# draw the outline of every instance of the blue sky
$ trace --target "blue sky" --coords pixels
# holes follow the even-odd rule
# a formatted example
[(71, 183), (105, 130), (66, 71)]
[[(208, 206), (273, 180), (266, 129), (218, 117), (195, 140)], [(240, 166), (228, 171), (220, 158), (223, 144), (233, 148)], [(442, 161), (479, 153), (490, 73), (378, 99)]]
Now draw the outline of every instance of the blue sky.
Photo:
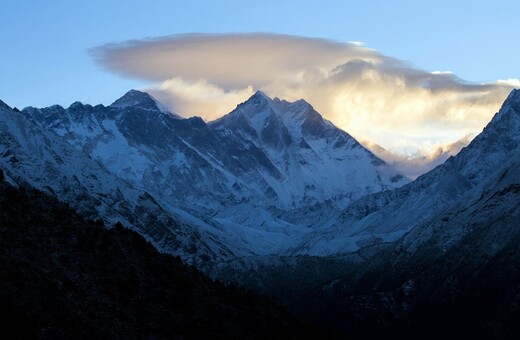
[(298, 1), (283, 0), (271, 1), (85, 1), (19, 1), (9, 0), (2, 3), (0, 71), (0, 98), (11, 105), (23, 107), (27, 105), (44, 106), (56, 103), (67, 105), (75, 100), (107, 104), (129, 88), (145, 86), (145, 81), (123, 78), (106, 71), (94, 63), (86, 52), (90, 48), (104, 43), (190, 32), (215, 33), (242, 32), (269, 32), (330, 39), (340, 41), (360, 41), (383, 54), (410, 62), (416, 67), (430, 71), (449, 70), (467, 81), (484, 82), (520, 77), (520, 44), (516, 43), (520, 1), (439, 1), (431, 2), (409, 1)]

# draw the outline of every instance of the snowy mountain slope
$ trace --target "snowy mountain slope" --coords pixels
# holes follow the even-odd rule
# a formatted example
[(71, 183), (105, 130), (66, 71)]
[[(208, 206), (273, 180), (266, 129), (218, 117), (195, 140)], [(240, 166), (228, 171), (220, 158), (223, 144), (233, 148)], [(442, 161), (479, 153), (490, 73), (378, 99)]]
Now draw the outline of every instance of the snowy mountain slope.
[(56, 106), (41, 109), (27, 108), (22, 112), (37, 124), (63, 137), (70, 143), (100, 162), (112, 173), (132, 183), (134, 187), (150, 193), (172, 214), (208, 232), (234, 252), (251, 255), (283, 254), (294, 242), (310, 232), (316, 223), (335, 210), (364, 195), (400, 186), (409, 182), (364, 148), (351, 137), (322, 118), (309, 104), (302, 100), (293, 103), (269, 98), (259, 91), (231, 113), (214, 122), (207, 124), (198, 117), (183, 119), (167, 111), (148, 94), (132, 90), (108, 107), (86, 105), (75, 103), (66, 109)]
[[(22, 114), (10, 108), (0, 101), (0, 166), (6, 174), (16, 182), (34, 187), (56, 196), (61, 200), (67, 202), (84, 216), (93, 219), (101, 218), (111, 224), (119, 221), (142, 234), (156, 245), (158, 249), (181, 256), (189, 262), (197, 262), (206, 259), (224, 258), (233, 255), (232, 251), (222, 246), (220, 242), (202, 230), (179, 222), (148, 193), (136, 189), (129, 183), (112, 174), (97, 160), (93, 159), (87, 154), (66, 142), (62, 137), (41, 128)], [(49, 109), (52, 113), (63, 112), (58, 106)], [(68, 109), (71, 116), (76, 111)], [(90, 129), (86, 123), (85, 128)], [(79, 106), (75, 104), (72, 108)]]
[[(412, 253), (425, 242), (431, 242), (432, 234), (438, 239), (437, 243), (445, 250), (460, 242), (467, 235), (473, 233), (476, 225), (481, 225), (485, 228), (486, 236), (482, 238), (486, 241), (488, 250), (497, 251), (512, 237), (516, 234), (520, 234), (520, 219), (516, 219), (520, 213), (520, 90), (514, 90), (509, 96), (500, 110), (480, 135), (464, 150), (452, 160), (456, 169), (473, 184), (473, 189), (468, 191), (457, 201), (427, 224), (408, 233), (402, 240), (403, 248)], [(497, 225), (495, 229), (490, 226)]]
[(428, 247), (436, 249), (438, 255), (457, 247), (475, 247), (476, 249), (472, 252), (476, 257), (478, 252), (480, 258), (493, 256), (506, 246), (512, 238), (520, 236), (520, 161), (520, 145), (511, 154), (511, 159), (507, 160), (479, 185), (479, 190), (465, 196), (463, 202), (458, 202), (425, 224), (410, 231), (399, 242), (400, 249), (409, 256), (418, 252), (420, 248)]
[(353, 199), (359, 198), (367, 194), (397, 187), (409, 182), (404, 178), (391, 170), (386, 164), (360, 145), (356, 140), (321, 117), (310, 104), (302, 100), (291, 103), (277, 99), (272, 100), (259, 90), (247, 101), (239, 105), (229, 114), (208, 124), (222, 135), (235, 134), (241, 144), (252, 143), (263, 151), (274, 167), (269, 176), (264, 176), (269, 185), (269, 191), (277, 200), (277, 205), (286, 209), (296, 208), (332, 200), (337, 206), (344, 206)]
[(449, 159), (443, 164), (409, 184), (398, 189), (369, 195), (350, 205), (338, 220), (332, 220), (294, 249), (293, 253), (309, 253), (317, 255), (323, 255), (354, 251), (372, 244), (395, 241), (412, 229), (428, 223), (446, 210), (459, 206), (465, 207), (467, 203), (484, 194), (485, 184), (493, 186), (493, 174), (510, 161), (516, 161), (518, 157), (517, 150), (520, 143), (520, 90), (513, 90), (502, 107), (482, 133), (456, 156)]
[[(481, 178), (482, 182), (467, 195), (424, 223), (416, 226), (395, 243), (381, 245), (383, 250), (365, 261), (361, 266), (353, 266), (350, 272), (334, 277), (325, 284), (313, 288), (300, 297), (297, 303), (307, 307), (313, 316), (319, 316), (325, 313), (338, 316), (329, 323), (339, 327), (354, 323), (354, 333), (373, 338), (367, 331), (369, 325), (380, 328), (380, 334), (394, 338), (517, 338), (519, 334), (520, 310), (518, 309), (520, 280), (520, 147), (511, 150), (507, 159), (486, 177)], [(289, 271), (288, 277), (297, 276)], [(284, 283), (278, 289), (284, 291)], [(374, 326), (374, 318), (379, 322)]]
[(159, 193), (167, 199), (180, 200), (187, 206), (198, 206), (203, 211), (206, 207), (202, 204), (207, 204), (214, 209), (220, 208), (218, 201), (223, 201), (225, 197), (213, 197), (213, 202), (208, 199), (201, 203), (195, 198), (202, 198), (207, 194), (227, 195), (228, 178), (219, 161), (214, 160), (210, 152), (204, 148), (217, 149), (219, 144), (200, 118), (179, 119), (160, 110), (150, 109), (148, 103), (156, 101), (145, 93), (131, 91), (109, 107), (84, 105), (76, 102), (67, 109), (53, 107), (41, 109), (25, 108), (22, 112), (41, 125), (64, 137), (72, 144), (100, 161), (113, 173), (150, 192)]
[(456, 244), (466, 233), (459, 228), (464, 221), (447, 229), (430, 226), (443, 225), (456, 213), (471, 219), (464, 211), (498, 187), (496, 183), (508, 178), (506, 169), (515, 169), (520, 141), (520, 91), (513, 91), (491, 123), (469, 146), (440, 166), (409, 184), (399, 187), (407, 181), (348, 135), (325, 120), (305, 101), (288, 102), (269, 98), (259, 91), (226, 116), (207, 124), (198, 117), (183, 119), (165, 109), (146, 93), (131, 91), (108, 107), (74, 103), (67, 109), (57, 106), (42, 109), (26, 108), (20, 114), (2, 105), (2, 164), (9, 176), (56, 194), (90, 216), (106, 215), (110, 221), (125, 219), (126, 223), (152, 238), (158, 245), (197, 263), (231, 261), (245, 257), (250, 266), (273, 255), (307, 255), (324, 256), (351, 253), (362, 262), (390, 242), (402, 242), (402, 248), (412, 253), (435, 234), (447, 244)]
[[(221, 269), (218, 274), (257, 291), (272, 295), (291, 304), (293, 308), (310, 318), (349, 332), (353, 338), (451, 338), (517, 338), (519, 334), (520, 311), (518, 307), (520, 300), (520, 150), (517, 146), (506, 161), (482, 181), (475, 193), (456, 202), (424, 223), (416, 226), (396, 242), (369, 246), (352, 253), (325, 257), (299, 256), (288, 257), (297, 263), (271, 261), (264, 265), (261, 259), (255, 259), (246, 271), (239, 266)], [(341, 262), (349, 256), (353, 261)]]

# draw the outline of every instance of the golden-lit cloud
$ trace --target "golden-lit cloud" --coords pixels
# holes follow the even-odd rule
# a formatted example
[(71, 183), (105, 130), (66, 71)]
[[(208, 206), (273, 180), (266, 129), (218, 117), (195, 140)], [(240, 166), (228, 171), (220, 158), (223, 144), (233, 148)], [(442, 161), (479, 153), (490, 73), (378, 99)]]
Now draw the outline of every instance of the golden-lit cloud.
[(252, 86), (248, 86), (242, 89), (231, 90), (227, 91), (202, 79), (192, 82), (183, 81), (179, 76), (175, 78), (166, 80), (148, 89), (148, 92), (152, 93), (156, 99), (170, 108), (175, 109), (182, 108), (183, 115), (188, 116), (198, 115), (202, 117), (206, 120), (214, 120), (228, 113), (232, 108), (245, 99), (253, 95), (254, 91)]
[(125, 76), (149, 80), (151, 85), (147, 90), (177, 113), (187, 116), (196, 114), (211, 121), (232, 110), (236, 104), (245, 100), (257, 89), (261, 89), (271, 96), (291, 100), (303, 98), (312, 104), (321, 114), (371, 148), (378, 143), (387, 150), (379, 156), (390, 162), (394, 162), (412, 176), (431, 167), (469, 142), (468, 137), (478, 134), (498, 109), (512, 88), (520, 86), (519, 79), (508, 79), (486, 84), (473, 84), (460, 79), (448, 71), (423, 71), (392, 57), (386, 56), (357, 42), (338, 42), (322, 39), (270, 34), (225, 34), (221, 35), (185, 34), (152, 39), (138, 40), (101, 46), (92, 50), (93, 57), (107, 69)]
[(420, 144), (408, 145), (408, 141), (405, 142), (408, 149), (413, 148), (414, 151), (410, 153), (397, 152), (392, 152), (368, 140), (362, 140), (361, 143), (379, 157), (395, 167), (401, 173), (409, 178), (414, 179), (424, 173), (445, 162), (450, 156), (454, 156), (464, 147), (470, 143), (475, 136), (471, 133), (454, 142), (432, 144), (431, 142), (425, 141)]

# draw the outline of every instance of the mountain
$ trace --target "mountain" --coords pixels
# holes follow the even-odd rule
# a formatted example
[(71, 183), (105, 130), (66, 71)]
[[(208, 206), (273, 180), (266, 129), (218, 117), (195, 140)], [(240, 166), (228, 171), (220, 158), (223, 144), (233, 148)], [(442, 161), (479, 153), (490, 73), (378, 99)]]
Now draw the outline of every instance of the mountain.
[(66, 109), (58, 106), (40, 109), (26, 108), (21, 113), (0, 102), (0, 166), (8, 183), (38, 188), (70, 204), (83, 215), (113, 223), (119, 221), (149, 238), (159, 250), (179, 255), (215, 277), (276, 297), (301, 315), (340, 329), (355, 338), (517, 338), (520, 334), (520, 225), (520, 90), (514, 90), (482, 133), (457, 155), (410, 183), (348, 135), (320, 116), (309, 104), (302, 100), (291, 103), (258, 92), (227, 115), (209, 124), (197, 117), (183, 119), (161, 107), (150, 95), (133, 90), (108, 107), (75, 103)]
[(216, 121), (207, 124), (198, 117), (184, 119), (166, 110), (151, 96), (142, 92), (132, 90), (108, 107), (86, 105), (75, 103), (66, 109), (56, 106), (40, 109), (30, 107), (23, 110), (23, 115), (40, 127), (60, 136), (93, 159), (100, 162), (111, 173), (152, 196), (176, 219), (206, 232), (221, 243), (224, 253), (232, 253), (235, 257), (283, 253), (312, 230), (316, 224), (326, 216), (339, 211), (350, 202), (367, 194), (399, 187), (409, 181), (360, 145), (356, 140), (321, 117), (309, 104), (302, 100), (292, 103), (276, 99), (272, 100), (260, 91), (227, 115)]
[(36, 190), (24, 187), (15, 188), (0, 179), (0, 318), (1, 332), (5, 338), (28, 339), (88, 339), (99, 338), (122, 339), (200, 339), (204, 338), (223, 339), (243, 338), (260, 339), (271, 338), (297, 339), (306, 337), (329, 338), (329, 334), (294, 318), (283, 308), (272, 301), (241, 288), (213, 281), (192, 267), (186, 265), (178, 258), (162, 254), (136, 233), (118, 225), (105, 228), (101, 224), (86, 220), (65, 204)]
[(246, 270), (236, 271), (237, 265), (222, 266), (218, 275), (284, 301), (299, 313), (345, 332), (355, 338), (515, 338), (520, 337), (520, 242), (520, 89), (511, 92), (500, 110), (482, 132), (456, 156), (406, 186), (390, 191), (373, 194), (354, 202), (346, 208), (341, 217), (310, 237), (301, 247), (319, 256), (293, 256), (269, 260), (261, 257), (249, 259)]
[(449, 158), (446, 162), (407, 185), (392, 191), (386, 191), (368, 195), (349, 205), (338, 219), (332, 220), (297, 248), (296, 254), (303, 252), (318, 255), (334, 254), (344, 252), (354, 252), (361, 248), (379, 243), (395, 241), (411, 230), (421, 226), (447, 209), (456, 206), (465, 206), (483, 194), (483, 185), (500, 171), (504, 171), (503, 166), (516, 157), (520, 140), (520, 120), (518, 116), (519, 90), (514, 90), (507, 99), (500, 110), (484, 130), (465, 148), (458, 155)]
[(277, 206), (291, 209), (328, 201), (332, 201), (337, 206), (343, 207), (353, 200), (368, 194), (397, 187), (409, 182), (403, 177), (396, 173), (385, 163), (359, 144), (355, 139), (326, 120), (309, 104), (303, 100), (290, 103), (277, 98), (272, 100), (259, 90), (247, 101), (239, 105), (230, 114), (208, 124), (221, 135), (235, 134), (240, 144), (246, 145), (250, 143), (262, 151), (270, 162), (270, 172), (262, 177), (266, 179), (270, 193), (275, 197)]
[[(33, 187), (55, 196), (89, 219), (102, 219), (111, 224), (119, 222), (137, 231), (155, 244), (158, 249), (180, 256), (188, 262), (197, 263), (211, 258), (221, 259), (234, 255), (211, 235), (189, 224), (180, 222), (161, 204), (148, 193), (137, 188), (127, 181), (113, 174), (98, 160), (67, 142), (74, 140), (71, 136), (81, 132), (80, 128), (90, 131), (101, 128), (94, 124), (96, 115), (103, 107), (93, 107), (75, 103), (67, 110), (57, 106), (50, 107), (44, 111), (49, 123), (56, 126), (66, 121), (72, 131), (64, 138), (38, 125), (35, 120), (39, 118), (37, 110), (33, 110), (36, 115), (30, 117), (14, 110), (2, 102), (0, 106), (0, 166), (12, 183)], [(71, 123), (80, 116), (85, 124), (80, 127)], [(93, 116), (88, 116), (82, 111), (85, 107)]]
[[(519, 106), (512, 103), (511, 96), (500, 112), (477, 140), (462, 155), (454, 157), (452, 165), (462, 166), (457, 170), (475, 174), (475, 160), (490, 160), (496, 157), (504, 161), (493, 170), (482, 166), (483, 175), (478, 175), (480, 182), (443, 210), (417, 225), (396, 242), (387, 244), (357, 266), (351, 266), (319, 288), (315, 286), (297, 299), (295, 310), (312, 311), (306, 315), (320, 318), (319, 314), (334, 315), (323, 323), (347, 330), (353, 335), (369, 338), (386, 336), (404, 338), (496, 338), (513, 339), (520, 336), (520, 294), (520, 157), (518, 138)], [(407, 213), (397, 210), (396, 214)], [(516, 147), (512, 143), (516, 138)]]
[(180, 119), (181, 117), (176, 114), (171, 112), (163, 105), (150, 95), (146, 93), (140, 91), (134, 90), (130, 90), (122, 97), (118, 99), (110, 105), (110, 107), (119, 108), (135, 108), (152, 111), (161, 112), (176, 118)]

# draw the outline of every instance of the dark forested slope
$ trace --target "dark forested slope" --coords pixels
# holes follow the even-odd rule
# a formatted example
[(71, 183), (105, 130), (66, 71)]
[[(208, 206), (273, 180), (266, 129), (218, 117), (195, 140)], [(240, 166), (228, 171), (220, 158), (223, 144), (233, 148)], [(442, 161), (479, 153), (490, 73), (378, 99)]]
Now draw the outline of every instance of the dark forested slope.
[(0, 320), (4, 334), (16, 334), (21, 338), (224, 338), (298, 338), (316, 335), (315, 331), (295, 320), (282, 308), (271, 301), (239, 288), (212, 281), (195, 269), (185, 265), (179, 259), (159, 253), (138, 234), (117, 225), (108, 230), (99, 223), (86, 221), (64, 204), (36, 190), (14, 188), (8, 184), (0, 181)]

